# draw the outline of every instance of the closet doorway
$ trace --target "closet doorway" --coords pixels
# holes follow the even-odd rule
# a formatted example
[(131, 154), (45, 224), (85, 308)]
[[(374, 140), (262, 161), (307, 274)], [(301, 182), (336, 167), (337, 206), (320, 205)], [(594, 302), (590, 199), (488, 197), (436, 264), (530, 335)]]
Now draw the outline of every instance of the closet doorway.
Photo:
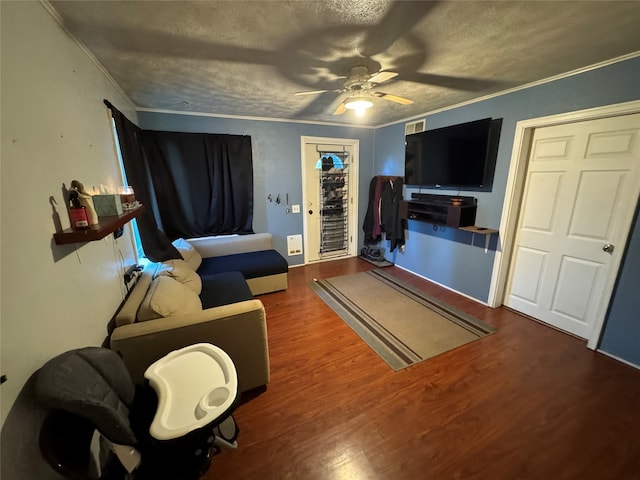
[(304, 255), (305, 263), (310, 263), (357, 255), (357, 198), (359, 151), (359, 140), (302, 136), (301, 141), (302, 182), (303, 188), (303, 204), (301, 209), (303, 216), (304, 244)]
[[(544, 300), (550, 308), (578, 318), (573, 312), (585, 312), (583, 331), (574, 331), (570, 326), (555, 324), (549, 318), (535, 317), (586, 339), (588, 348), (597, 348), (630, 228), (640, 186), (640, 174), (637, 151), (638, 123), (593, 130), (581, 135), (584, 141), (573, 140), (574, 133), (561, 132), (555, 128), (579, 129), (583, 126), (599, 126), (599, 122), (633, 121), (640, 110), (640, 101), (634, 101), (614, 105), (526, 120), (517, 123), (500, 228), (501, 246), (496, 252), (488, 303), (495, 308), (503, 303), (517, 309), (511, 302), (514, 295), (520, 297)], [(548, 230), (550, 250), (577, 238), (591, 244), (592, 250), (605, 259), (592, 259), (565, 253), (555, 255), (545, 253), (538, 242), (531, 246), (524, 244), (521, 230), (540, 231)], [(547, 209), (531, 208), (532, 190), (531, 176), (542, 179), (542, 175), (559, 177), (557, 181), (548, 178), (537, 185), (552, 189), (546, 194), (539, 193), (538, 188), (533, 188), (534, 196), (547, 204)], [(587, 167), (561, 173), (553, 164), (571, 163), (560, 159), (566, 151), (579, 151), (578, 163)], [(600, 180), (601, 170), (595, 163), (602, 159), (609, 163), (609, 170)], [(535, 132), (552, 134), (534, 143)], [(577, 292), (577, 285), (593, 283), (593, 287)], [(551, 234), (558, 230), (563, 236), (562, 242), (554, 239)], [(570, 189), (569, 195), (563, 197), (565, 188), (572, 185), (586, 188)], [(544, 282), (547, 271), (552, 271), (551, 282)], [(528, 262), (531, 267), (522, 276), (522, 267)], [(624, 165), (624, 157), (629, 157), (631, 169)], [(557, 299), (570, 299), (572, 303), (562, 303)], [(548, 284), (551, 294), (542, 294)], [(547, 166), (537, 170), (536, 162)], [(550, 227), (541, 228), (545, 220)], [(537, 147), (543, 158), (535, 154)], [(629, 188), (636, 193), (628, 196)], [(535, 312), (523, 312), (536, 317)], [(582, 306), (574, 300), (583, 300)]]

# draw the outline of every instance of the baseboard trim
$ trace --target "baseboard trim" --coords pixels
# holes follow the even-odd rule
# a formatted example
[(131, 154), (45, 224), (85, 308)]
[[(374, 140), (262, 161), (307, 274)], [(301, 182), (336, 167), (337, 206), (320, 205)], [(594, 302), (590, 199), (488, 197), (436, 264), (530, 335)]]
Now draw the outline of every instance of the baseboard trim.
[(638, 370), (640, 370), (640, 366), (616, 356), (600, 349), (597, 349), (596, 351), (613, 359), (629, 366)]
[(393, 265), (397, 267), (419, 277), (423, 279), (450, 291), (488, 307), (490, 306), (486, 301), (482, 301), (476, 298), (445, 285), (427, 277), (417, 273), (405, 267), (395, 264)]

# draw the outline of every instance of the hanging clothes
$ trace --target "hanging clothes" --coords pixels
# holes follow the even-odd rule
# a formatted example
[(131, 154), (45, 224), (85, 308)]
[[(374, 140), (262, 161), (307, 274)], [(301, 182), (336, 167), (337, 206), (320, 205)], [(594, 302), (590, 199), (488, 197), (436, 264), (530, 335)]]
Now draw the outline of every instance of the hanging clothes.
[(376, 197), (376, 192), (382, 190), (378, 190), (379, 180), (380, 177), (374, 176), (371, 180), (369, 190), (369, 200), (368, 207), (363, 224), (363, 228), (365, 236), (364, 243), (366, 245), (377, 243), (381, 240), (381, 231), (379, 217), (380, 193)]
[(386, 233), (386, 237), (390, 242), (390, 252), (398, 246), (404, 245), (404, 222), (399, 217), (399, 206), (402, 199), (402, 188), (403, 184), (402, 177), (374, 176), (370, 182), (369, 195), (369, 203), (363, 226), (365, 235), (364, 244), (367, 245), (377, 243), (382, 240), (382, 233)]
[(382, 192), (380, 206), (380, 220), (382, 228), (386, 234), (386, 238), (390, 243), (390, 252), (394, 251), (396, 247), (403, 246), (405, 242), (404, 233), (404, 221), (400, 218), (399, 211), (400, 203), (403, 199), (402, 192), (403, 183), (402, 178), (399, 177), (394, 180), (390, 179), (384, 182)]

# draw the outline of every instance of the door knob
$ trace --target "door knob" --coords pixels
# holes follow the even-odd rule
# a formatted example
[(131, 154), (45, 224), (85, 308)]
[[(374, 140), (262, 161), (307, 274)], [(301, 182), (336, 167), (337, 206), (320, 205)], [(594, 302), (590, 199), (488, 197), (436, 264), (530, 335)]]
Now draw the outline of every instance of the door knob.
[(308, 212), (310, 215), (313, 214), (313, 210), (310, 209)]
[(606, 252), (608, 253), (612, 253), (614, 251), (615, 247), (614, 245), (610, 244), (605, 244), (602, 249)]

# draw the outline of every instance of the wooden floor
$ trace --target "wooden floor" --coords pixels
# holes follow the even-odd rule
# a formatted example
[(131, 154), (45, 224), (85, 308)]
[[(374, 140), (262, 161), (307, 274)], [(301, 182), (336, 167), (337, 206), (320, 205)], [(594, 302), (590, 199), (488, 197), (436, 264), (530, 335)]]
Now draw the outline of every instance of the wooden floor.
[(302, 479), (306, 480), (419, 479), (616, 479), (640, 479), (640, 371), (586, 348), (585, 342), (521, 316), (505, 308), (490, 309), (425, 281), (393, 266), (385, 270), (498, 328), (497, 333), (394, 373), (307, 285), (315, 278), (324, 278), (375, 268), (358, 258), (289, 269), (289, 290), (261, 296), (267, 313), (272, 379), (266, 391), (239, 406), (234, 415), (240, 427), (239, 449), (218, 454), (204, 479)]

